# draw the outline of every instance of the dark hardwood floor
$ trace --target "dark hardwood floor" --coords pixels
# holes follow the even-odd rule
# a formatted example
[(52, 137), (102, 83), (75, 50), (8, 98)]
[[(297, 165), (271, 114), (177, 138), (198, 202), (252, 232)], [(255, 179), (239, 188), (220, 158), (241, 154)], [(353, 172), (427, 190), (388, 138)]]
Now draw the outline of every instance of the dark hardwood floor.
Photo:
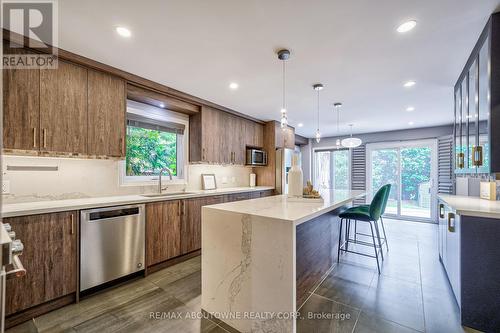
[[(378, 276), (374, 259), (349, 254), (341, 256), (341, 262), (312, 294), (300, 311), (302, 318), (297, 321), (297, 331), (305, 333), (316, 332), (474, 332), (460, 327), (457, 307), (437, 255), (437, 232), (436, 225), (403, 221), (385, 220), (389, 242), (389, 251), (381, 267), (382, 275)], [(79, 304), (71, 305), (34, 319), (34, 322), (21, 325), (7, 331), (8, 333), (23, 332), (214, 332), (227, 332), (224, 328), (209, 319), (185, 318), (188, 314), (200, 312), (201, 290), (200, 256), (152, 274), (145, 278), (134, 281), (82, 300)], [(179, 313), (180, 318), (164, 318), (163, 313)]]

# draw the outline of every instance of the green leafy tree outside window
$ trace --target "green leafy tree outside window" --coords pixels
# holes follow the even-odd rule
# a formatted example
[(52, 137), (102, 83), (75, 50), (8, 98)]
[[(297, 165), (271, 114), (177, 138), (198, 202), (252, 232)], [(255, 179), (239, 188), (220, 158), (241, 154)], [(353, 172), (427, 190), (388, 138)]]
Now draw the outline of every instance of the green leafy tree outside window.
[(144, 176), (157, 175), (161, 169), (166, 167), (172, 170), (173, 177), (177, 175), (177, 135), (173, 133), (147, 129), (138, 127), (127, 126), (126, 163), (126, 176)]

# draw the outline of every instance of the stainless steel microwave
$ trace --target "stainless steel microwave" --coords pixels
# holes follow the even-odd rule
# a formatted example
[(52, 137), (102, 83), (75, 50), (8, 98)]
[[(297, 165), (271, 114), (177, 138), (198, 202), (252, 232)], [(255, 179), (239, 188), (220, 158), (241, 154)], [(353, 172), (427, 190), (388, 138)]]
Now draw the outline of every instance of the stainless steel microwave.
[(263, 150), (262, 150), (247, 148), (246, 153), (246, 163), (247, 165), (260, 166), (266, 166), (268, 161), (267, 157), (267, 153)]

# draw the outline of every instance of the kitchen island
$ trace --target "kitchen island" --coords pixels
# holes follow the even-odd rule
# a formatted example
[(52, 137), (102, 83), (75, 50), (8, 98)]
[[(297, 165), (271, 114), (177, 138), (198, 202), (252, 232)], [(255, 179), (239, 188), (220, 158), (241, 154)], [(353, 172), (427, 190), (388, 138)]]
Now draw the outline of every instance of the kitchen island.
[(294, 315), (311, 293), (333, 268), (337, 259), (339, 224), (338, 214), (355, 199), (365, 195), (364, 191), (323, 191), (324, 202), (300, 202), (288, 200), (284, 195), (202, 207), (202, 309), (211, 315), (241, 332), (295, 332), (296, 327)]

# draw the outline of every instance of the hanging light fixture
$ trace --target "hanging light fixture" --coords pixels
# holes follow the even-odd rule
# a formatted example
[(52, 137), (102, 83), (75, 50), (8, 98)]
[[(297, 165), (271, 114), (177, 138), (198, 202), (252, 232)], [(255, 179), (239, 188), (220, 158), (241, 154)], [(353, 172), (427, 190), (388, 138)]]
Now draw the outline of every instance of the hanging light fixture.
[(319, 143), (321, 139), (320, 126), (320, 92), (324, 87), (323, 85), (318, 83), (313, 85), (313, 89), (317, 92), (317, 129), (315, 137), (317, 143)]
[(288, 126), (287, 112), (286, 107), (286, 67), (285, 62), (289, 59), (290, 55), (290, 51), (286, 49), (281, 49), (283, 50), (278, 51), (278, 59), (282, 61), (282, 103), (280, 123), (281, 128), (284, 129)]
[(343, 147), (350, 148), (354, 148), (359, 146), (362, 144), (362, 140), (358, 138), (353, 137), (352, 130), (353, 124), (349, 124), (350, 128), (350, 133), (351, 131), (350, 137), (347, 138), (342, 140), (341, 143)]
[[(338, 103), (334, 103), (334, 109), (337, 113), (337, 136), (340, 136), (339, 123), (340, 125), (340, 110), (342, 106), (342, 103), (336, 102)], [(336, 144), (336, 148), (338, 149), (342, 147), (341, 142), (342, 141), (338, 138), (337, 137)]]

